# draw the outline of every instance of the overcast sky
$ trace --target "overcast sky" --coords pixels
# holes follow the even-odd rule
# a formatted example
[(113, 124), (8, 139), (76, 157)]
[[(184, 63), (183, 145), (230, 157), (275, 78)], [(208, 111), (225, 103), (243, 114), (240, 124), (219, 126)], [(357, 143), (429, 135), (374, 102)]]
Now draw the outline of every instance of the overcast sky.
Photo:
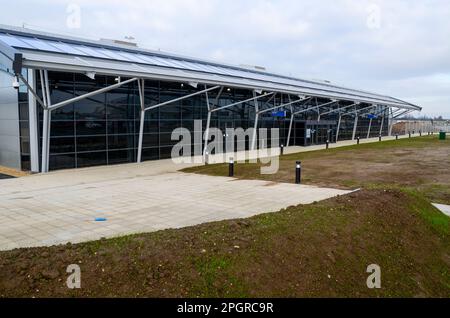
[(93, 38), (109, 38), (122, 39), (126, 36), (133, 36), (141, 47), (157, 49), (237, 64), (263, 65), (269, 71), (304, 78), (329, 80), (334, 83), (390, 95), (421, 105), (427, 115), (443, 115), (450, 118), (450, 0), (264, 0), (148, 0), (144, 1), (88, 0), (69, 1), (61, 0), (1, 0), (0, 23), (14, 25), (25, 25), (30, 28)]

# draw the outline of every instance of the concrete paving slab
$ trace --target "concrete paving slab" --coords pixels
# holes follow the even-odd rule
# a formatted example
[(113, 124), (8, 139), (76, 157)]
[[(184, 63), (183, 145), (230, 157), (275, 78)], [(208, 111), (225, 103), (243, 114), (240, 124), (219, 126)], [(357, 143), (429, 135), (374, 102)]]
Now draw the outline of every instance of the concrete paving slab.
[[(274, 212), (286, 207), (301, 204), (307, 204), (339, 195), (347, 194), (349, 191), (321, 188), (312, 186), (288, 184), (276, 184), (266, 181), (240, 180), (224, 177), (215, 177), (177, 172), (180, 167), (167, 162), (145, 163), (141, 165), (128, 165), (53, 172), (45, 175), (35, 175), (17, 179), (1, 180), (0, 187), (0, 250), (81, 242), (130, 234), (155, 231), (170, 228), (180, 228), (207, 222), (250, 217), (261, 213)], [(95, 222), (97, 217), (106, 218), (107, 222)]]

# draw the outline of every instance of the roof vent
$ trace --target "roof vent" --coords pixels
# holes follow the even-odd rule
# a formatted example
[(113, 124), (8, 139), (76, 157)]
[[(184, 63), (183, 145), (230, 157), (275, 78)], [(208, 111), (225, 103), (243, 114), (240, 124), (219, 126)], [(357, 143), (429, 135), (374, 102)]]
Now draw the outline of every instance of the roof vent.
[(106, 39), (100, 39), (100, 41), (111, 44), (115, 44), (129, 46), (136, 47), (138, 46), (136, 42), (132, 41), (135, 40), (133, 37), (126, 36), (128, 37), (125, 37), (125, 40)]
[(266, 68), (262, 66), (250, 65), (242, 64), (239, 66), (247, 69), (248, 69), (260, 71), (266, 71)]

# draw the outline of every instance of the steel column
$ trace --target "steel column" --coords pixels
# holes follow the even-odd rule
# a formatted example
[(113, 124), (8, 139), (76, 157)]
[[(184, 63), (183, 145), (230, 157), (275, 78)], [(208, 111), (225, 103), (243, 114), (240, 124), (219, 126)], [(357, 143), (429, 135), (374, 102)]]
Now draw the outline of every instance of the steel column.
[(39, 173), (39, 140), (38, 133), (39, 125), (37, 107), (37, 101), (35, 93), (36, 87), (35, 71), (29, 68), (28, 73), (28, 84), (32, 90), (29, 89), (28, 95), (29, 101), (28, 110), (29, 108), (29, 121), (30, 143), (30, 158), (31, 172)]
[[(211, 116), (212, 115), (208, 92), (206, 92), (206, 100), (208, 112), (207, 118), (207, 122), (205, 132), (204, 140), (205, 140), (203, 152), (203, 157), (204, 161), (206, 159), (206, 155), (209, 138), (209, 132), (210, 128)], [(218, 97), (216, 98), (216, 102), (217, 102), (220, 97), (221, 92), (222, 94), (223, 86), (221, 90), (219, 93)], [(216, 103), (216, 106), (217, 104), (219, 103)]]
[(356, 135), (356, 131), (359, 117), (357, 113), (355, 115), (354, 127), (353, 129), (352, 140), (355, 140)]
[(341, 123), (342, 117), (341, 113), (339, 116), (337, 128), (336, 135), (336, 144), (338, 141), (339, 135)]
[(385, 121), (385, 117), (383, 114), (382, 118), (380, 130), (380, 133), (378, 134), (382, 135), (384, 122)]
[(373, 119), (371, 118), (370, 118), (368, 130), (367, 137), (367, 139), (369, 139), (371, 130), (372, 123)]
[(291, 115), (291, 116), (289, 128), (287, 140), (287, 147), (289, 147), (290, 143), (291, 134), (294, 118), (294, 114)]
[(43, 139), (41, 152), (42, 152), (41, 168), (41, 172), (45, 173), (49, 171), (49, 160), (50, 138), (51, 114), (51, 110), (49, 109), (50, 105), (51, 107), (49, 86), (48, 77), (48, 73), (45, 69), (44, 71), (40, 71), (41, 84), (44, 102), (45, 107), (43, 111), (43, 131), (42, 135)]
[(145, 80), (138, 79), (138, 86), (140, 98), (140, 103), (141, 107), (140, 116), (139, 138), (138, 144), (137, 163), (141, 163), (142, 161), (142, 157), (143, 137), (145, 121)]
[[(259, 108), (258, 101), (255, 97), (254, 101), (255, 113), (255, 119), (253, 135), (252, 139), (251, 148), (252, 151), (255, 150), (257, 135), (257, 131), (259, 116)], [(254, 95), (256, 98), (256, 94), (254, 91)]]

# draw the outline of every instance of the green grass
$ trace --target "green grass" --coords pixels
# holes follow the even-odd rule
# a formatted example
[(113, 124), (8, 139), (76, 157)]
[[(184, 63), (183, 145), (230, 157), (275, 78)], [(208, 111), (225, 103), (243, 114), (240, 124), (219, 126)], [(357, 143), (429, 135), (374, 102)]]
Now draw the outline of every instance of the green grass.
[[(420, 137), (362, 144), (286, 155), (280, 157), (280, 168), (277, 174), (271, 175), (264, 175), (260, 174), (261, 163), (238, 163), (235, 167), (235, 177), (242, 179), (260, 179), (269, 181), (293, 183), (295, 162), (299, 160), (303, 163), (302, 181), (306, 184), (352, 189), (376, 185), (380, 187), (396, 185), (406, 189), (416, 189), (425, 195), (430, 201), (450, 205), (450, 140), (441, 141), (435, 136)], [(228, 164), (219, 164), (189, 168), (182, 171), (189, 173), (198, 173), (216, 176), (228, 176)]]

